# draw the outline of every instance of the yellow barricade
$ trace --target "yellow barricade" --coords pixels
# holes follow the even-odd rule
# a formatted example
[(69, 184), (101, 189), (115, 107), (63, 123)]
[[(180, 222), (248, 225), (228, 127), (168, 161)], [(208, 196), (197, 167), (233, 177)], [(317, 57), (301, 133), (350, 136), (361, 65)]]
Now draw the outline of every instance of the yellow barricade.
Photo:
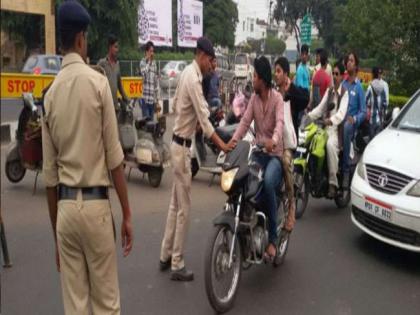
[[(1, 73), (1, 98), (20, 98), (24, 92), (32, 92), (35, 98), (40, 98), (42, 95), (42, 90), (48, 86), (54, 79), (55, 75), (39, 75), (16, 73)], [(124, 90), (129, 98), (140, 98), (143, 94), (143, 80), (139, 77), (122, 77), (122, 82)]]

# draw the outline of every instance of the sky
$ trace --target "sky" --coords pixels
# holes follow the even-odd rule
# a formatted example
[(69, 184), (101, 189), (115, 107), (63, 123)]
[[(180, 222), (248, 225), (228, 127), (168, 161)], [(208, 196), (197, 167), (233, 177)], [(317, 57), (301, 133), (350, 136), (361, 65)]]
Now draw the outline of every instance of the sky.
[[(264, 19), (266, 22), (268, 18), (269, 4), (269, 0), (232, 0), (235, 2), (241, 7), (240, 10), (245, 13), (245, 14), (250, 16), (254, 16), (254, 14), (255, 14), (257, 18)], [(273, 4), (272, 9), (273, 9), (275, 4), (274, 4)], [(274, 3), (277, 1), (273, 1), (273, 3)]]

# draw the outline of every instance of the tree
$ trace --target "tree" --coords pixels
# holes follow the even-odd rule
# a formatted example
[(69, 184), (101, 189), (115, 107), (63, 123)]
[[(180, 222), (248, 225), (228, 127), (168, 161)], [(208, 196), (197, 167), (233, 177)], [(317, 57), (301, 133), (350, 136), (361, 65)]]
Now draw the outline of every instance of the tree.
[(204, 35), (211, 39), (214, 45), (220, 45), (224, 47), (228, 47), (233, 48), (234, 46), (236, 25), (238, 21), (238, 12), (237, 5), (231, 0), (203, 0), (203, 11), (204, 27), (203, 31)]
[(267, 54), (278, 55), (282, 55), (286, 47), (286, 45), (283, 41), (279, 39), (274, 36), (269, 36), (266, 38), (265, 45), (265, 53)]

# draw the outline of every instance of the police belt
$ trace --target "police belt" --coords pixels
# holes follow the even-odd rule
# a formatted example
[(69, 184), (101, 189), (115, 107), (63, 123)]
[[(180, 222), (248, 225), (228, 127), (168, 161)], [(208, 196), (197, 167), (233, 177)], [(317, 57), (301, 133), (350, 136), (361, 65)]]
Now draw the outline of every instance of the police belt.
[(93, 200), (108, 199), (108, 187), (103, 186), (91, 187), (77, 188), (79, 187), (70, 187), (59, 183), (58, 192), (58, 200), (77, 200), (77, 194), (80, 189), (82, 193), (82, 200)]
[(173, 141), (178, 144), (182, 146), (184, 146), (184, 144), (187, 148), (191, 147), (192, 140), (190, 139), (186, 139), (176, 135), (177, 134), (173, 134)]

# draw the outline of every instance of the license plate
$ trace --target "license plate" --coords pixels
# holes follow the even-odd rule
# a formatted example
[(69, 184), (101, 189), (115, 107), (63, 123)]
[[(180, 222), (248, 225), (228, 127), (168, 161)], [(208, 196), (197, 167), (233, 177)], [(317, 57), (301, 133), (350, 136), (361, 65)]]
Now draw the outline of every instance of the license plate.
[(147, 149), (138, 149), (137, 152), (137, 158), (138, 162), (149, 163), (153, 162), (152, 161), (152, 151)]
[(374, 199), (369, 197), (365, 197), (365, 211), (377, 217), (386, 221), (391, 222), (392, 220), (392, 216), (393, 210), (392, 212), (392, 207)]
[(305, 154), (307, 150), (305, 147), (297, 147), (296, 151), (300, 153)]

